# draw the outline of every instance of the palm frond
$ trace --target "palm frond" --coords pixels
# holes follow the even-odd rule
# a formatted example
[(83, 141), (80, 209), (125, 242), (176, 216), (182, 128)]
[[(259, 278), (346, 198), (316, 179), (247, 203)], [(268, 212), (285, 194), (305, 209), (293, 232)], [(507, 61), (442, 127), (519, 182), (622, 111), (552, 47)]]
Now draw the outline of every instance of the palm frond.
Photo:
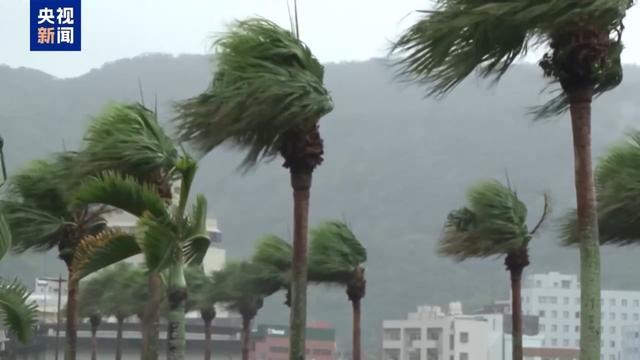
[(292, 256), (293, 250), (291, 244), (290, 244), (278, 236), (272, 234), (268, 234), (259, 239), (252, 259), (254, 263), (266, 266), (271, 266), (282, 272), (290, 271), (292, 264)]
[(212, 277), (205, 274), (202, 268), (198, 266), (189, 266), (185, 268), (185, 276), (188, 288), (189, 295), (187, 301), (187, 310), (199, 310), (213, 307), (218, 300), (210, 294), (209, 289), (214, 285)]
[(163, 216), (166, 212), (166, 204), (152, 185), (140, 183), (133, 177), (109, 170), (90, 178), (81, 185), (74, 194), (74, 199), (77, 203), (92, 204), (102, 204), (121, 209), (131, 214), (139, 217), (147, 211), (156, 216)]
[(469, 190), (467, 198), (468, 206), (449, 213), (442, 236), (439, 243), (439, 253), (446, 256), (452, 256), (458, 260), (462, 260), (470, 257), (489, 257), (501, 255), (521, 248), (527, 245), (530, 237), (527, 230), (526, 221), (527, 210), (525, 205), (520, 201), (513, 190), (496, 181), (481, 182)]
[(175, 223), (165, 218), (157, 218), (147, 213), (140, 218), (136, 227), (136, 237), (145, 259), (145, 264), (151, 272), (160, 272), (165, 270), (175, 263), (180, 257), (181, 249), (178, 235)]
[(326, 282), (333, 282), (343, 284), (348, 283), (357, 268), (363, 264), (367, 260), (366, 250), (346, 224), (336, 221), (325, 221), (311, 230), (311, 236), (309, 260), (309, 278), (311, 281)]
[(0, 278), (0, 317), (2, 317), (3, 325), (17, 336), (21, 342), (26, 342), (29, 337), (33, 332), (34, 327), (37, 321), (37, 307), (35, 303), (30, 303), (28, 300), (29, 293), (25, 287), (21, 285), (16, 281), (8, 282)]
[(271, 158), (277, 156), (284, 132), (312, 129), (320, 118), (331, 111), (333, 107), (332, 100), (323, 84), (324, 69), (308, 48), (290, 32), (265, 19), (255, 18), (237, 22), (214, 43), (217, 66), (213, 81), (207, 91), (178, 105), (176, 121), (181, 140), (192, 142), (200, 151), (207, 152), (225, 142), (248, 150), (243, 163), (245, 167), (253, 165), (262, 158)]
[(111, 104), (93, 120), (84, 137), (85, 145), (79, 156), (81, 169), (84, 174), (95, 174), (111, 169), (133, 176), (137, 179), (147, 179), (161, 169), (166, 175), (174, 168), (178, 158), (178, 153), (174, 142), (165, 132), (157, 121), (157, 114), (140, 104)]
[(187, 218), (186, 231), (186, 237), (183, 244), (183, 253), (186, 264), (193, 265), (201, 264), (210, 245), (210, 241), (209, 234), (206, 227), (207, 211), (207, 205), (206, 198), (201, 193), (197, 197)]
[(87, 236), (81, 240), (74, 253), (73, 263), (73, 272), (75, 277), (81, 279), (106, 267), (141, 253), (142, 249), (137, 242), (135, 236), (122, 230), (116, 229), (108, 229), (96, 235), (91, 236)]
[(12, 248), (18, 252), (22, 252), (32, 249), (38, 251), (48, 250), (58, 245), (59, 240), (65, 236), (65, 232), (64, 228), (66, 224), (65, 219), (56, 217), (54, 215), (36, 208), (33, 204), (14, 201), (1, 201), (0, 206), (4, 214), (4, 220), (7, 225), (6, 230), (10, 230), (10, 236), (12, 240)]
[[(499, 1), (495, 0), (437, 0), (435, 10), (425, 12), (422, 18), (402, 34), (392, 47), (391, 53), (399, 70), (399, 75), (426, 85), (429, 95), (445, 95), (475, 71), (483, 78), (492, 78), (497, 81), (504, 75), (512, 63), (532, 48), (550, 39), (560, 29), (571, 28), (584, 23), (612, 30), (618, 27), (628, 5), (629, 0), (551, 0), (542, 2), (534, 0)], [(563, 98), (558, 98), (539, 110), (553, 112), (564, 109)], [(610, 81), (603, 81), (603, 90), (609, 86)]]

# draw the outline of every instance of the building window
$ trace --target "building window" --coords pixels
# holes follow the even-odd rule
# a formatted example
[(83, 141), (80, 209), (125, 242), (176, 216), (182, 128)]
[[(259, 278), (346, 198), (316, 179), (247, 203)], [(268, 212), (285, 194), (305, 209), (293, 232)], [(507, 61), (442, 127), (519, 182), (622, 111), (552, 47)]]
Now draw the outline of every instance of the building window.
[(562, 280), (561, 285), (562, 283), (562, 288), (563, 288), (567, 289), (571, 287), (571, 281), (569, 280)]
[(610, 346), (611, 348), (615, 348), (615, 341), (610, 341)]
[(640, 319), (640, 317), (638, 313), (634, 313), (633, 316), (633, 320), (635, 321), (639, 321)]
[(616, 306), (616, 300), (617, 299), (614, 298), (610, 299), (610, 306)]
[(461, 360), (469, 360), (469, 358), (468, 353), (462, 352), (461, 351), (459, 358)]
[(465, 344), (469, 342), (469, 334), (466, 332), (461, 332), (460, 335), (460, 342), (464, 344)]
[(544, 310), (540, 310), (539, 313), (539, 317), (545, 317), (545, 312)]
[(563, 318), (568, 319), (569, 317), (569, 311), (563, 311)]
[(576, 312), (575, 313), (575, 318), (578, 319), (580, 318), (580, 312), (578, 311)]
[(566, 335), (569, 331), (569, 325), (563, 325), (563, 331)]
[(427, 328), (427, 339), (430, 340), (439, 340), (442, 334), (443, 330), (440, 328)]
[(557, 314), (558, 315), (556, 310), (552, 310), (552, 314), (551, 312), (552, 318), (557, 318)]
[(610, 329), (610, 334), (615, 334), (616, 330), (617, 329), (613, 326), (611, 326)]
[(539, 280), (536, 281), (536, 286), (539, 287), (543, 286), (542, 285), (541, 281)]
[(575, 327), (575, 332), (578, 333), (579, 333), (580, 327), (581, 326), (577, 325)]
[(542, 296), (540, 296), (538, 300), (538, 302), (542, 304), (546, 303), (546, 297)]
[(616, 318), (616, 314), (612, 312), (609, 317), (610, 317), (610, 320), (615, 320)]
[(634, 299), (633, 302), (633, 306), (635, 307), (639, 307), (640, 305), (640, 300), (636, 299)]
[(551, 327), (551, 331), (553, 332), (557, 332), (557, 325), (553, 324)]
[(628, 320), (628, 314), (626, 313), (622, 313), (622, 320)]
[(564, 297), (564, 304), (567, 305), (569, 304), (569, 297)]
[(627, 305), (627, 299), (622, 299), (621, 301), (621, 305), (624, 307), (628, 306)]
[(405, 338), (409, 339), (407, 340), (410, 341), (416, 341), (421, 340), (421, 329), (417, 328), (411, 328), (405, 330)]
[(553, 304), (557, 304), (557, 297), (550, 297), (548, 298), (549, 302), (549, 303)]
[(400, 329), (394, 328), (393, 329), (389, 328), (391, 329), (384, 329), (384, 340), (396, 341), (400, 341), (401, 335)]

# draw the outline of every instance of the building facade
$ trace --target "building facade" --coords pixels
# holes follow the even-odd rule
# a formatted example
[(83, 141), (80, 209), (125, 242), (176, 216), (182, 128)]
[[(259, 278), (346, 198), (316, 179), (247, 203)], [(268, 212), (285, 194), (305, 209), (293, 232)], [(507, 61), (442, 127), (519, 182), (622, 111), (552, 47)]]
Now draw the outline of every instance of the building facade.
[[(257, 331), (253, 334), (254, 346), (250, 359), (259, 360), (288, 360), (289, 356), (289, 327), (277, 325), (257, 325)], [(315, 360), (335, 360), (337, 357), (337, 350), (335, 336), (335, 330), (325, 323), (310, 323), (306, 330), (306, 359)]]
[(623, 327), (622, 340), (622, 348), (620, 360), (635, 360), (640, 359), (640, 324)]
[[(522, 286), (522, 305), (524, 314), (538, 315), (540, 324), (540, 333), (544, 335), (546, 347), (569, 349), (579, 349), (580, 327), (580, 284), (576, 275), (561, 274), (556, 272), (551, 272), (544, 274), (535, 274), (527, 276)], [(601, 290), (601, 314), (602, 318), (601, 337), (601, 360), (620, 360), (623, 347), (623, 329), (628, 326), (640, 325), (640, 291), (623, 291)]]

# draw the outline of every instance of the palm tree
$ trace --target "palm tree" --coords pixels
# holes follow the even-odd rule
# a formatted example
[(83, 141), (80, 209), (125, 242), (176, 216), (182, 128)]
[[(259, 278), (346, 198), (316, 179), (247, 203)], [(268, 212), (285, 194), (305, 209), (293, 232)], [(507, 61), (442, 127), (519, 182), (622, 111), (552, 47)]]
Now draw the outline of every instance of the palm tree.
[[(158, 123), (157, 114), (139, 104), (112, 104), (94, 118), (84, 137), (84, 145), (80, 155), (82, 176), (94, 175), (107, 170), (115, 170), (133, 177), (140, 182), (154, 185), (161, 197), (169, 204), (172, 198), (171, 181), (174, 175), (178, 154), (175, 144)], [(150, 295), (145, 312), (142, 316), (143, 330), (142, 360), (158, 360), (158, 346), (160, 306), (162, 295), (160, 274), (150, 271), (148, 281)]]
[(71, 194), (78, 185), (78, 177), (72, 176), (76, 158), (74, 153), (68, 152), (54, 155), (51, 159), (36, 161), (10, 178), (8, 189), (8, 199), (1, 204), (14, 242), (13, 248), (20, 253), (29, 250), (44, 251), (57, 247), (59, 258), (65, 262), (68, 270), (68, 288), (66, 314), (66, 335), (65, 360), (75, 360), (76, 355), (77, 303), (78, 281), (74, 275), (74, 255), (81, 241), (89, 242), (98, 241), (106, 236), (103, 207), (90, 206), (74, 203)]
[(446, 221), (443, 235), (440, 240), (439, 249), (440, 254), (452, 257), (459, 261), (469, 258), (483, 258), (501, 256), (505, 255), (505, 267), (510, 272), (512, 301), (512, 314), (513, 360), (523, 360), (522, 335), (521, 280), (524, 268), (529, 265), (528, 247), (531, 240), (543, 223), (549, 211), (548, 198), (545, 194), (544, 210), (541, 217), (530, 232), (526, 224), (527, 208), (512, 189), (496, 181), (489, 181), (480, 183), (472, 187), (467, 194), (467, 206), (450, 212)]
[(181, 139), (192, 142), (200, 151), (207, 152), (226, 142), (248, 150), (242, 165), (245, 169), (253, 166), (261, 159), (274, 159), (279, 153), (284, 159), (284, 167), (289, 169), (294, 198), (294, 240), (292, 288), (292, 301), (290, 323), (291, 332), (290, 360), (304, 360), (305, 352), (307, 249), (308, 215), (310, 190), (313, 170), (323, 161), (323, 143), (318, 128), (319, 119), (333, 109), (332, 101), (323, 83), (324, 69), (305, 44), (294, 34), (265, 19), (250, 19), (235, 22), (229, 31), (221, 36), (214, 44), (216, 48), (216, 71), (210, 87), (203, 93), (178, 105), (177, 125)]
[(114, 172), (106, 172), (87, 181), (76, 192), (76, 200), (82, 203), (102, 204), (125, 211), (139, 218), (134, 235), (118, 229), (112, 230), (100, 241), (90, 241), (82, 242), (74, 260), (76, 265), (75, 271), (80, 278), (122, 260), (138, 254), (143, 254), (147, 269), (153, 272), (166, 272), (168, 307), (168, 360), (184, 359), (185, 341), (185, 310), (187, 295), (187, 287), (184, 275), (184, 267), (189, 264), (198, 264), (202, 262), (210, 242), (206, 228), (206, 199), (201, 195), (197, 196), (190, 212), (185, 211), (197, 165), (191, 158), (185, 155), (176, 163), (176, 172), (180, 174), (181, 182), (180, 194), (177, 206), (169, 208), (154, 186), (147, 184), (142, 184), (132, 177)]
[[(277, 273), (281, 274), (282, 280), (281, 284), (286, 292), (285, 305), (291, 307), (291, 281), (292, 259), (293, 249), (291, 245), (280, 237), (269, 233), (258, 240), (252, 259), (252, 262), (266, 267)], [(273, 293), (283, 289), (273, 289)]]
[(393, 47), (392, 54), (397, 55), (400, 73), (427, 85), (430, 95), (445, 95), (475, 70), (483, 77), (492, 77), (497, 81), (519, 57), (538, 45), (547, 43), (551, 49), (540, 62), (544, 74), (560, 84), (562, 93), (537, 110), (538, 117), (558, 114), (570, 108), (573, 136), (575, 167), (575, 183), (578, 213), (577, 229), (580, 239), (581, 279), (581, 360), (597, 360), (600, 356), (600, 261), (591, 153), (591, 102), (593, 98), (618, 85), (622, 79), (622, 68), (620, 64), (622, 20), (634, 0), (562, 0), (519, 0), (508, 2), (492, 0), (437, 0), (434, 11), (425, 11), (423, 18), (403, 33)]
[[(640, 193), (636, 187), (640, 178), (640, 131), (634, 130), (628, 134), (627, 140), (611, 148), (600, 160), (596, 170), (596, 181), (599, 224), (599, 235), (600, 243), (607, 245), (624, 246), (637, 244), (640, 239), (640, 228), (636, 217), (637, 211), (635, 200), (640, 197)], [(572, 210), (566, 217), (562, 229), (562, 237), (565, 245), (575, 245), (577, 241), (576, 230), (576, 211)]]
[(186, 306), (187, 310), (198, 310), (203, 321), (204, 325), (205, 344), (204, 349), (204, 360), (211, 360), (212, 354), (212, 322), (216, 315), (216, 311), (215, 307), (217, 300), (210, 291), (211, 287), (214, 286), (212, 277), (206, 275), (201, 267), (190, 266), (185, 269), (185, 276), (189, 293)]
[(361, 300), (365, 297), (366, 283), (364, 274), (365, 270), (363, 265), (367, 260), (366, 250), (346, 224), (338, 221), (325, 221), (311, 230), (309, 280), (314, 282), (336, 284), (346, 287), (346, 293), (353, 309), (353, 318), (352, 351), (354, 360), (361, 360)]
[[(0, 317), (4, 327), (8, 329), (17, 336), (18, 340), (25, 343), (31, 335), (37, 320), (37, 308), (36, 304), (29, 302), (28, 298), (30, 294), (27, 289), (16, 281), (9, 281), (0, 278)], [(0, 208), (0, 259), (2, 259), (12, 245), (12, 238), (8, 223), (5, 219)]]
[(104, 293), (112, 289), (112, 285), (107, 283), (107, 278), (99, 274), (81, 283), (78, 299), (79, 307), (79, 314), (80, 318), (88, 318), (91, 326), (91, 349), (92, 351), (91, 360), (97, 360), (97, 331), (102, 321), (102, 318), (105, 314), (103, 300), (102, 298)]
[(274, 272), (272, 268), (251, 262), (229, 262), (223, 269), (213, 273), (213, 283), (210, 289), (210, 295), (226, 305), (227, 309), (238, 312), (242, 318), (242, 331), (241, 336), (242, 360), (249, 360), (251, 337), (250, 324), (262, 307), (264, 298), (273, 293), (275, 289), (281, 288), (283, 279), (280, 273)]

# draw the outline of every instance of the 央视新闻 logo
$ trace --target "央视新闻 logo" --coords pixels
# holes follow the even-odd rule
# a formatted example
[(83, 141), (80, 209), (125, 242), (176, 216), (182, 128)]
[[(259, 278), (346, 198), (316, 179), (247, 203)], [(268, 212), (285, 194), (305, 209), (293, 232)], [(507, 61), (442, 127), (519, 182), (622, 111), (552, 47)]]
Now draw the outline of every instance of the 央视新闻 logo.
[(81, 51), (81, 11), (80, 0), (30, 0), (30, 47), (31, 51)]

